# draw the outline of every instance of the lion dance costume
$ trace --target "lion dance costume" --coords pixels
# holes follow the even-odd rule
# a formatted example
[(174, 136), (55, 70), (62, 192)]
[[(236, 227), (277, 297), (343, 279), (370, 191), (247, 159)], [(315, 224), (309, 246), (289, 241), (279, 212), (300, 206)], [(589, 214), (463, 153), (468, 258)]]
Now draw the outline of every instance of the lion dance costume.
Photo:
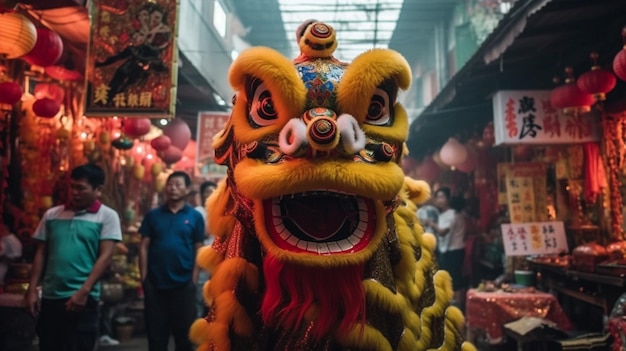
[(228, 167), (228, 175), (207, 202), (209, 231), (216, 236), (215, 244), (200, 251), (197, 263), (213, 275), (204, 288), (204, 296), (210, 311), (206, 318), (196, 320), (189, 335), (202, 351), (355, 350), (475, 350), (471, 344), (463, 341), (463, 314), (455, 307), (449, 306), (453, 295), (449, 273), (437, 269), (433, 256), (435, 237), (424, 233), (416, 215), (417, 205), (431, 196), (428, 184), (405, 177), (399, 164), (404, 154), (408, 128), (407, 112), (396, 101), (398, 90), (408, 88), (411, 76), (410, 69), (404, 58), (393, 50), (376, 49), (363, 53), (349, 64), (332, 57), (337, 46), (335, 29), (324, 23), (309, 20), (298, 27), (297, 38), (302, 53), (293, 62), (272, 49), (260, 47), (248, 49), (235, 60), (229, 72), (229, 79), (236, 92), (232, 114), (224, 130), (213, 139), (217, 162)]

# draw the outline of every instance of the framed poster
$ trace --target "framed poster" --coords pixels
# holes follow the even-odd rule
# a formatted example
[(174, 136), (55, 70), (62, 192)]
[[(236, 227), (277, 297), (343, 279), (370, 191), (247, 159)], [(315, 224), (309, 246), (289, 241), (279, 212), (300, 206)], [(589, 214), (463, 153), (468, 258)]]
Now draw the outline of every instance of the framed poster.
[(139, 115), (152, 118), (173, 117), (175, 110), (178, 55), (176, 44), (178, 0), (91, 0), (91, 25), (89, 45), (86, 66), (86, 87), (85, 116), (128, 116)]

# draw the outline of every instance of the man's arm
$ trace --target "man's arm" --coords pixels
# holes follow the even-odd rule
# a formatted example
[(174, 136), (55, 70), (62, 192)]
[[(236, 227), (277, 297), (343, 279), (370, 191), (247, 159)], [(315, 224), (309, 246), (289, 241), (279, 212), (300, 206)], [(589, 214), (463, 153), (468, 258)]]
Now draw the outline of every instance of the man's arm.
[(150, 237), (143, 236), (141, 241), (139, 249), (139, 258), (140, 278), (142, 283), (147, 277), (148, 257), (148, 250), (150, 243)]
[(78, 291), (72, 295), (66, 304), (67, 309), (71, 311), (73, 310), (77, 310), (85, 306), (88, 297), (94, 285), (99, 280), (101, 276), (107, 269), (109, 267), (114, 250), (116, 241), (112, 240), (100, 240), (100, 246), (99, 255), (87, 279)]
[(203, 245), (203, 243), (199, 242), (201, 243), (195, 243), (195, 247), (194, 266), (192, 279), (194, 284), (196, 284), (198, 281), (199, 272), (200, 268), (195, 262), (197, 259), (198, 251)]
[(37, 286), (41, 278), (46, 257), (47, 249), (47, 243), (43, 241), (39, 241), (37, 245), (37, 249), (34, 258), (29, 286), (25, 298), (25, 306), (33, 316), (37, 314), (39, 309), (38, 302)]

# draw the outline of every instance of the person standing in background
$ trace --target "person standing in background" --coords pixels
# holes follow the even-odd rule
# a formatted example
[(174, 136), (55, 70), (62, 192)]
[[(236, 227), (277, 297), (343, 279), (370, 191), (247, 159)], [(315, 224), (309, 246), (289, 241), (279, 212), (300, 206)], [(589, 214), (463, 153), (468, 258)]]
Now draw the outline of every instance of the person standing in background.
[[(206, 203), (209, 196), (215, 191), (217, 184), (211, 181), (205, 181), (200, 186), (200, 194), (201, 200), (199, 205), (194, 208), (203, 215), (205, 222), (206, 234), (206, 238), (204, 242), (205, 246), (212, 245), (214, 238), (208, 231), (208, 227), (206, 207)], [(196, 293), (197, 311), (197, 317), (200, 318), (204, 317), (208, 313), (208, 309), (204, 301), (202, 289), (204, 285), (211, 278), (208, 272), (198, 267), (195, 271), (199, 273), (196, 279), (197, 283)]]
[(195, 263), (197, 251), (206, 239), (204, 220), (200, 213), (186, 203), (192, 179), (184, 172), (177, 171), (168, 176), (165, 187), (166, 204), (147, 212), (139, 229), (142, 239), (140, 247), (140, 272), (144, 293), (144, 315), (148, 339), (149, 351), (167, 351), (170, 333), (174, 338), (177, 351), (192, 351), (193, 347), (188, 337), (189, 329), (196, 317), (196, 287), (197, 267)]
[[(70, 179), (70, 203), (50, 208), (43, 216), (33, 236), (38, 243), (32, 268), (31, 280), (25, 298), (25, 306), (34, 316), (38, 316), (36, 330), (39, 337), (39, 351), (92, 351), (95, 346), (99, 328), (98, 302), (100, 295), (99, 279), (109, 266), (116, 242), (121, 241), (122, 237), (120, 220), (116, 211), (102, 204), (99, 200), (105, 179), (105, 174), (101, 168), (92, 164), (86, 164), (72, 169)], [(39, 305), (37, 287), (41, 277), (43, 278), (41, 306)]]
[(437, 222), (429, 221), (428, 225), (434, 229), (434, 234), (437, 236), (440, 268), (447, 271), (451, 275), (453, 282), (454, 298), (455, 302), (460, 309), (464, 310), (464, 292), (466, 285), (462, 270), (465, 253), (465, 244), (464, 240), (466, 225), (463, 215), (460, 215), (455, 209), (451, 207), (451, 189), (444, 187), (436, 191), (435, 196), (435, 203), (440, 212)]

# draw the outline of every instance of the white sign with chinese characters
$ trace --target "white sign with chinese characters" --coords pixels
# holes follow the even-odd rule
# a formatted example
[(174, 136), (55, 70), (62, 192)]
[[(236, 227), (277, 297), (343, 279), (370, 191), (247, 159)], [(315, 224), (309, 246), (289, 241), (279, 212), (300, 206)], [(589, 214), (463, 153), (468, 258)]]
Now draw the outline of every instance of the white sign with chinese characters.
[(503, 224), (501, 226), (505, 251), (506, 256), (532, 255), (549, 254), (558, 254), (564, 252), (568, 252), (568, 246), (563, 222), (535, 222), (531, 223)]
[(499, 91), (493, 96), (495, 144), (548, 144), (581, 143), (600, 140), (600, 127), (599, 118), (591, 113), (576, 115), (566, 115), (552, 107), (550, 100), (551, 90), (529, 90), (527, 91)]

